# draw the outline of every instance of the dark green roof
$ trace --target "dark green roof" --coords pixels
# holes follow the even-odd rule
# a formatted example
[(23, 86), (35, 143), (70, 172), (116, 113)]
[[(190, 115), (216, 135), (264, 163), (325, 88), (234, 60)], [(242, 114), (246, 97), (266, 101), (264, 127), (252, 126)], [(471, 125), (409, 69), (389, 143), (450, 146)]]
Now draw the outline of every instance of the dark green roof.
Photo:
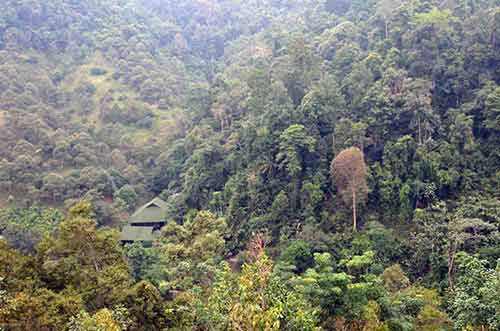
[(135, 241), (150, 242), (154, 241), (159, 233), (159, 231), (154, 231), (154, 227), (142, 226), (125, 226), (121, 233), (121, 241)]
[(151, 226), (152, 224), (140, 224), (143, 223), (164, 223), (159, 225), (164, 225), (167, 206), (166, 202), (158, 198), (156, 198), (139, 208), (129, 219), (129, 224), (122, 229), (121, 234), (121, 241), (130, 241), (153, 242), (159, 233), (159, 228), (158, 224), (155, 226)]
[(139, 208), (129, 219), (129, 223), (144, 223), (165, 222), (165, 218), (167, 207), (167, 203), (159, 198), (156, 198)]

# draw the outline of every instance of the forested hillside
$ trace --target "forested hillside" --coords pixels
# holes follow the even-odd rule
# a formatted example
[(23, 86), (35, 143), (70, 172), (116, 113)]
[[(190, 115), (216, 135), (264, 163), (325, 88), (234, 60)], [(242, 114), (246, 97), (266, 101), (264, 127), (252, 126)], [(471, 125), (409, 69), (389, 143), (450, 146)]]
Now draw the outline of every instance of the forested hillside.
[[(115, 331), (123, 330), (360, 331), (500, 331), (500, 0), (1, 0), (0, 5), (0, 330)], [(134, 210), (157, 195), (168, 203), (167, 224), (151, 248), (137, 243), (121, 246), (118, 233)]]

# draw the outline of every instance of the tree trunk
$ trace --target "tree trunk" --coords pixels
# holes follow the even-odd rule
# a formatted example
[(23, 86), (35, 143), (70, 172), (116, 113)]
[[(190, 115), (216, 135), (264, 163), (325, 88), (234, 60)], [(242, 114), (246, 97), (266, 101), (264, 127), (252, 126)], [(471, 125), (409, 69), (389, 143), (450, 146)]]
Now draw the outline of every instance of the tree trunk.
[(335, 130), (332, 135), (332, 148), (333, 156), (334, 158), (337, 152), (336, 149), (336, 143)]
[(357, 232), (357, 222), (356, 199), (356, 193), (354, 188), (352, 191), (352, 199), (353, 207), (352, 205), (353, 211), (353, 231), (356, 232)]
[(294, 180), (293, 178), (293, 195), (291, 201), (290, 200), (291, 205), (291, 209), (294, 211), (297, 209), (299, 197), (300, 187), (300, 182), (299, 178), (295, 178)]
[(421, 132), (421, 126), (420, 117), (418, 117), (418, 141), (419, 145), (422, 145)]
[(451, 291), (455, 290), (454, 289), (454, 264), (456, 252), (456, 244), (452, 243), (449, 248), (448, 251), (448, 286)]
[(385, 39), (388, 39), (388, 32), (389, 34), (388, 27), (388, 22), (386, 19), (385, 24)]

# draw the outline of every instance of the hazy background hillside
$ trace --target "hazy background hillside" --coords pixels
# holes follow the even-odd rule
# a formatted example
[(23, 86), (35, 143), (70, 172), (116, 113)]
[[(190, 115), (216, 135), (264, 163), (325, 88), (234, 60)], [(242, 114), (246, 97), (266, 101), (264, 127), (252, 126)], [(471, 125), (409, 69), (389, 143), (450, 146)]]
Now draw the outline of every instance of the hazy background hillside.
[[(172, 217), (179, 218), (191, 209), (210, 208), (236, 221), (251, 220), (248, 226), (259, 227), (269, 213), (273, 200), (281, 191), (291, 205), (287, 218), (300, 222), (312, 218), (319, 222), (336, 209), (327, 168), (336, 151), (355, 145), (364, 148), (370, 170), (369, 212), (382, 212), (383, 218), (411, 219), (412, 209), (438, 200), (457, 199), (466, 192), (493, 192), (498, 189), (499, 135), (498, 109), (499, 103), (498, 4), (491, 0), (473, 4), (453, 2), (341, 1), (106, 1), (8, 1), (1, 5), (0, 33), (1, 83), (1, 156), (0, 175), (4, 205), (10, 196), (20, 204), (42, 203), (59, 206), (65, 201), (87, 195), (103, 206), (103, 222), (108, 222), (114, 213), (133, 208), (158, 193), (172, 204)], [(287, 171), (286, 160), (280, 157), (280, 145), (299, 154), (297, 174)], [(301, 151), (301, 137), (313, 137), (315, 146), (309, 151)], [(304, 125), (289, 138), (284, 137), (292, 124)]]

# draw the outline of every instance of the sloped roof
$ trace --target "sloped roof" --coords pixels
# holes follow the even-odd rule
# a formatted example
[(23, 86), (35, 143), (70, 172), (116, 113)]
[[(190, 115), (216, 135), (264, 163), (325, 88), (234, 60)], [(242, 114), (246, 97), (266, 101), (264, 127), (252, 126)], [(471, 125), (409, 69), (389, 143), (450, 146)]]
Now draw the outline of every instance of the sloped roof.
[(156, 198), (139, 208), (129, 219), (129, 223), (142, 223), (161, 222), (165, 222), (165, 216), (167, 208), (167, 203), (159, 198)]
[(125, 226), (121, 233), (121, 241), (135, 241), (150, 242), (154, 241), (160, 231), (154, 231), (154, 227), (138, 226)]

